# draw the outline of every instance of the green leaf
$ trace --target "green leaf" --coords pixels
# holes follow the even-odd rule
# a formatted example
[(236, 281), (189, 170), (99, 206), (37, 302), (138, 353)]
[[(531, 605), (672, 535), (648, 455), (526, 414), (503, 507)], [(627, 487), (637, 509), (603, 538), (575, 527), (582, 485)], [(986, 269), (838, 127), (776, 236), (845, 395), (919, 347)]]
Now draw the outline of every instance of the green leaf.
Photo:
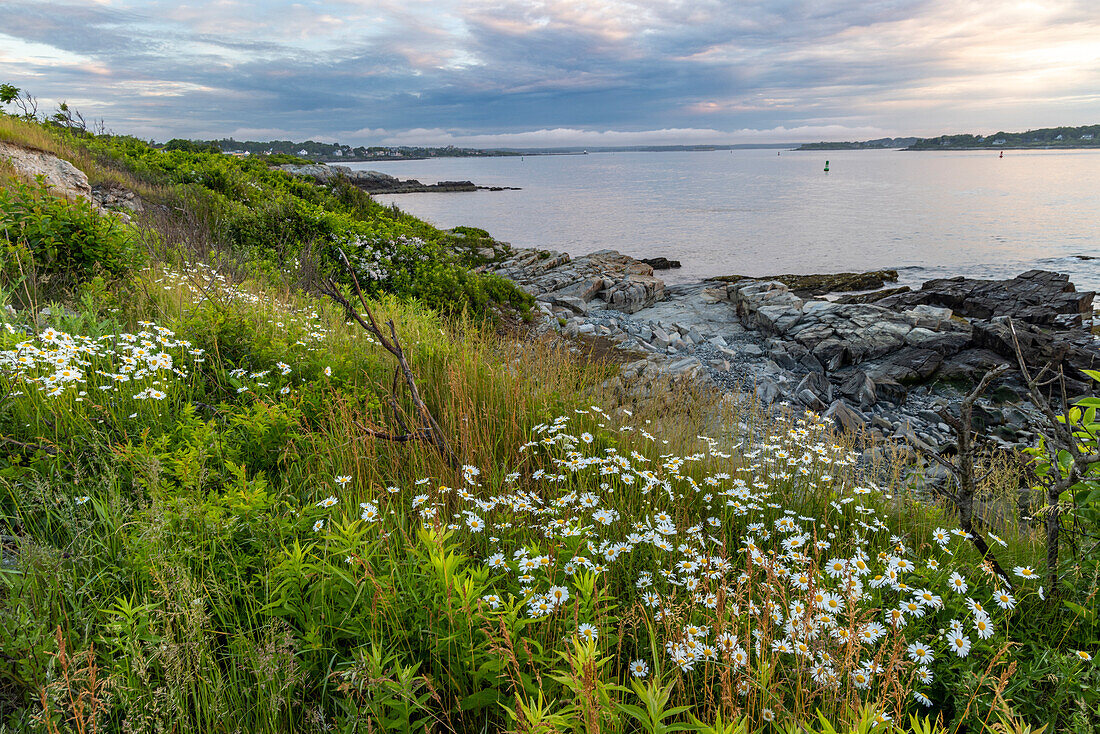
[(464, 711), (479, 710), (487, 707), (500, 700), (500, 695), (498, 689), (489, 688), (477, 692), (463, 698), (460, 703), (460, 709)]

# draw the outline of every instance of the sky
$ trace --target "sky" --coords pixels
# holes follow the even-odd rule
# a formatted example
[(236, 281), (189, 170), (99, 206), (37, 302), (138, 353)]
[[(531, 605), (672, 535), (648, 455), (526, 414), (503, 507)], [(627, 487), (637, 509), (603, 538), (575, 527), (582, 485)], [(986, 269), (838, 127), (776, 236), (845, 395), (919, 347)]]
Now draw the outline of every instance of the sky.
[(0, 4), (0, 80), (31, 91), (49, 110), (63, 100), (114, 131), (162, 141), (173, 137), (341, 141), (352, 145), (569, 146), (790, 142), (969, 132), (982, 133), (1100, 122), (1100, 0), (467, 0), (203, 0), (3, 0)]

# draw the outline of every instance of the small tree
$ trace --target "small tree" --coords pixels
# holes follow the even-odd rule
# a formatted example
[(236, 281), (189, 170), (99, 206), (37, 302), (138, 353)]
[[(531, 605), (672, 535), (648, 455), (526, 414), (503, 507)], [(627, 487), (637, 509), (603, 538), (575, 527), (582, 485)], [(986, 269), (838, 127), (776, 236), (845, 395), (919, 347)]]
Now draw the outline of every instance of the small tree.
[(50, 122), (69, 130), (82, 133), (87, 131), (87, 124), (84, 117), (79, 111), (74, 108), (70, 108), (67, 102), (63, 101), (58, 107), (57, 111), (49, 118)]
[(38, 103), (37, 99), (24, 90), (9, 84), (5, 83), (0, 85), (0, 104), (6, 105), (13, 104), (18, 108), (21, 116), (27, 119), (37, 119)]

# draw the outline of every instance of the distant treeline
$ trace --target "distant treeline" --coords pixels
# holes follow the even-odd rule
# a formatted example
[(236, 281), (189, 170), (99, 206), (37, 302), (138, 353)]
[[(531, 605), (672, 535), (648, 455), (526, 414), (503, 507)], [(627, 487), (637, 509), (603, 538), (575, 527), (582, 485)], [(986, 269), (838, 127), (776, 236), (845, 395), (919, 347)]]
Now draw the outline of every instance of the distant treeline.
[(519, 155), (509, 151), (446, 147), (390, 146), (352, 146), (339, 143), (327, 143), (310, 140), (303, 142), (285, 140), (263, 141), (239, 141), (232, 138), (213, 140), (196, 140), (174, 139), (165, 143), (164, 148), (193, 151), (204, 150), (215, 150), (224, 153), (234, 154), (286, 156), (313, 161), (334, 161), (450, 157), (478, 157), (512, 155)]
[(797, 150), (833, 150), (866, 149), (905, 148), (913, 145), (920, 140), (915, 137), (906, 137), (892, 138), (888, 137), (873, 140), (854, 142), (827, 142), (809, 143), (801, 145)]
[(920, 139), (907, 149), (914, 150), (944, 149), (1003, 148), (1091, 147), (1100, 145), (1100, 124), (1086, 126), (1045, 128), (1015, 133), (999, 132), (986, 136), (966, 134), (950, 135)]
[(831, 150), (897, 148), (909, 150), (975, 149), (992, 148), (1075, 148), (1100, 146), (1100, 124), (1085, 126), (1044, 128), (1015, 133), (999, 132), (987, 136), (970, 134), (944, 135), (930, 138), (887, 138), (858, 142), (824, 142), (804, 144), (796, 150)]

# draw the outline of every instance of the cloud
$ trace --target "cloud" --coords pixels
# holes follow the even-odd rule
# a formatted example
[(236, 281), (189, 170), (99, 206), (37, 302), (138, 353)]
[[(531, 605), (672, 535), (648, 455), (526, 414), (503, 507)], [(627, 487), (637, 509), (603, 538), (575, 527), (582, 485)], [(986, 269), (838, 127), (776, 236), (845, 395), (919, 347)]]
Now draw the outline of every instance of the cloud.
[(416, 145), (515, 148), (570, 147), (582, 146), (605, 147), (648, 145), (707, 144), (724, 145), (769, 142), (789, 143), (826, 139), (854, 140), (882, 137), (886, 134), (883, 130), (871, 127), (851, 128), (838, 125), (831, 125), (727, 131), (702, 128), (676, 128), (634, 131), (612, 130), (586, 130), (571, 128), (541, 129), (515, 133), (489, 134), (457, 133), (439, 128), (431, 129), (420, 128), (393, 132), (382, 129), (367, 129), (349, 132), (344, 139), (352, 141), (372, 141), (385, 145)]
[(635, 144), (605, 140), (727, 142), (775, 134), (779, 142), (837, 136), (916, 134), (1095, 122), (1100, 116), (1100, 8), (1091, 0), (1061, 0), (1057, 3), (974, 0), (534, 0), (206, 0), (183, 4), (170, 0), (11, 0), (0, 5), (0, 78), (28, 89), (50, 103), (79, 99), (89, 117), (105, 117), (116, 130), (156, 137), (220, 137), (236, 130), (277, 130), (292, 138), (340, 137), (351, 142), (401, 142), (507, 145), (569, 139), (568, 145)]

